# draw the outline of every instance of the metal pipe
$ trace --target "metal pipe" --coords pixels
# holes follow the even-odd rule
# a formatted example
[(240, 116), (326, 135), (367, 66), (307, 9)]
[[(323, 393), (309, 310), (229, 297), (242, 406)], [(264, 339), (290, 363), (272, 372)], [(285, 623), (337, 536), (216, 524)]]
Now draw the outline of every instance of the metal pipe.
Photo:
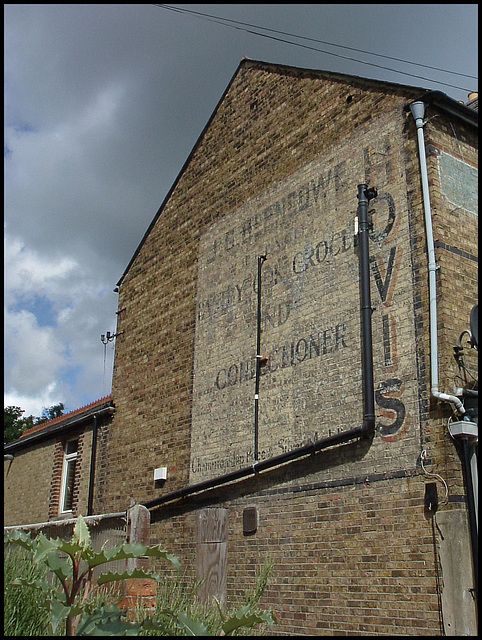
[(471, 447), (470, 460), (470, 469), (472, 481), (473, 490), (474, 494), (475, 514), (475, 526), (478, 533), (478, 466), (477, 451), (477, 447), (474, 442)]
[(93, 419), (92, 441), (91, 448), (91, 458), (90, 467), (89, 484), (88, 493), (87, 516), (93, 515), (93, 497), (94, 491), (95, 469), (96, 460), (97, 444), (98, 429), (97, 414), (94, 414)]
[(257, 273), (257, 333), (256, 356), (255, 389), (255, 404), (254, 427), (254, 456), (255, 464), (258, 460), (258, 425), (259, 403), (259, 388), (260, 368), (261, 352), (260, 354), (261, 334), (261, 272), (262, 266), (267, 257), (266, 255), (258, 256)]
[(348, 431), (338, 433), (327, 437), (285, 453), (275, 456), (263, 461), (255, 462), (252, 466), (243, 468), (215, 478), (191, 485), (144, 503), (142, 504), (147, 508), (151, 508), (177, 500), (198, 493), (244, 478), (255, 475), (259, 473), (306, 456), (313, 454), (323, 449), (348, 442), (354, 439), (366, 436), (366, 429), (365, 423), (361, 426)]
[[(420, 100), (412, 103), (408, 106), (416, 123), (419, 155), (427, 243), (429, 282), (430, 350), (431, 378), (431, 393), (434, 398), (451, 403), (459, 415), (466, 414), (465, 408), (460, 399), (453, 395), (439, 392), (438, 365), (437, 323), (436, 278), (436, 267), (430, 200), (428, 177), (423, 127), (424, 127), (425, 103)], [(466, 494), (470, 535), (471, 541), (476, 602), (478, 602), (478, 546), (474, 489), (472, 481), (470, 455), (469, 457), (467, 439), (463, 437), (462, 442), (463, 459), (462, 463)]]
[(364, 420), (371, 425), (375, 420), (374, 389), (373, 364), (372, 333), (371, 317), (373, 310), (371, 304), (369, 250), (369, 231), (368, 208), (369, 200), (376, 197), (376, 190), (368, 190), (367, 184), (358, 184), (358, 208), (357, 208), (359, 244), (360, 278), (361, 315), (362, 337), (363, 387)]
[(453, 395), (439, 392), (438, 364), (437, 321), (436, 278), (437, 267), (435, 257), (431, 210), (425, 147), (423, 128), (424, 124), (425, 105), (423, 101), (417, 101), (410, 104), (410, 109), (416, 124), (418, 143), (421, 179), (426, 232), (428, 260), (429, 286), (430, 345), (431, 387), (431, 394), (435, 399), (450, 402), (461, 416), (465, 413), (465, 409), (460, 399)]

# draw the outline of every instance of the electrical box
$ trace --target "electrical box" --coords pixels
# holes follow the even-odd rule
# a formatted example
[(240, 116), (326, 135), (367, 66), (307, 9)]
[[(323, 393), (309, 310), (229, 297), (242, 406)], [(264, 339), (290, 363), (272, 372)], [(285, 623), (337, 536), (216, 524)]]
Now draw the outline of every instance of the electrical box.
[(256, 507), (248, 507), (243, 510), (243, 535), (251, 535), (256, 533), (258, 525), (258, 516)]
[(159, 481), (163, 481), (167, 479), (167, 467), (159, 467), (154, 470), (154, 480), (155, 482)]
[(435, 482), (426, 483), (425, 488), (425, 506), (428, 510), (432, 511), (436, 511), (438, 507), (438, 499), (437, 486)]

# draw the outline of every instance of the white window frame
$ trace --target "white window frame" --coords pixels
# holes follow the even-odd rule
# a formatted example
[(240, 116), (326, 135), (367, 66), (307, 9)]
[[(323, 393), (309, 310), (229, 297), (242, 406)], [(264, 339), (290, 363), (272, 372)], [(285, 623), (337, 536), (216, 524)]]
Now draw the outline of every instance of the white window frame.
[[(73, 493), (75, 484), (76, 472), (76, 466), (78, 455), (79, 438), (73, 438), (65, 443), (64, 450), (64, 456), (61, 487), (60, 498), (60, 513), (72, 513)], [(77, 445), (75, 451), (67, 454), (69, 444), (76, 441)], [(70, 497), (68, 494), (69, 490), (71, 492)], [(73, 464), (73, 471), (70, 470)], [(69, 508), (66, 508), (70, 503)]]

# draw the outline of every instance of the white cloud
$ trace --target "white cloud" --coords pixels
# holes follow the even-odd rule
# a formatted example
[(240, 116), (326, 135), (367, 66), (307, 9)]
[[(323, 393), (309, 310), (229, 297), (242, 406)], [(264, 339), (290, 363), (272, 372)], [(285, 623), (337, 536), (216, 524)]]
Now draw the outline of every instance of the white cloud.
[(70, 257), (54, 258), (42, 256), (39, 252), (33, 249), (28, 249), (23, 241), (10, 235), (6, 232), (4, 236), (4, 253), (5, 297), (7, 304), (12, 303), (17, 296), (47, 295), (53, 298), (58, 295), (61, 284), (66, 282), (75, 272), (79, 270), (79, 265)]
[(86, 266), (81, 267), (72, 257), (60, 257), (45, 255), (36, 250), (26, 247), (23, 241), (5, 233), (5, 372), (4, 377), (5, 403), (20, 406), (34, 415), (40, 415), (43, 407), (62, 402), (70, 409), (74, 409), (110, 391), (112, 359), (108, 360), (104, 384), (103, 349), (99, 334), (115, 330), (115, 295), (102, 282), (102, 278)]
[(48, 408), (54, 405), (59, 404), (58, 395), (56, 391), (56, 384), (53, 383), (40, 394), (36, 396), (5, 392), (4, 395), (4, 406), (17, 406), (24, 410), (23, 418), (32, 415), (35, 417), (40, 417), (44, 408)]
[(5, 386), (7, 390), (16, 389), (22, 394), (36, 396), (44, 394), (58, 378), (59, 372), (66, 363), (62, 345), (58, 341), (52, 328), (48, 327), (39, 327), (34, 315), (24, 310), (17, 313), (6, 310), (5, 315), (5, 339), (8, 346), (6, 350), (6, 359)]

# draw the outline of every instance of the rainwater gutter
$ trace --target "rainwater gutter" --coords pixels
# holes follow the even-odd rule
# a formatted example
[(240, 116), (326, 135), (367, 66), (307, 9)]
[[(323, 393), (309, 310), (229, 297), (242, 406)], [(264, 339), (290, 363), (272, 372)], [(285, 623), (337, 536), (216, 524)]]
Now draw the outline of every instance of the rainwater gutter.
[(425, 104), (421, 99), (408, 105), (415, 121), (417, 132), (423, 200), (427, 245), (428, 261), (429, 283), (430, 353), (431, 383), (431, 394), (437, 400), (451, 403), (460, 416), (466, 412), (464, 406), (459, 398), (439, 391), (438, 366), (437, 312), (436, 272), (438, 268), (435, 260), (435, 256), (431, 209), (425, 146), (423, 127), (424, 127)]
[(39, 431), (27, 436), (22, 436), (13, 442), (4, 446), (4, 454), (16, 453), (20, 451), (31, 447), (53, 438), (63, 436), (73, 431), (79, 430), (91, 419), (94, 414), (98, 415), (112, 415), (115, 410), (112, 405), (107, 405), (92, 411), (93, 410), (70, 417), (68, 415), (57, 424), (57, 420), (54, 425), (45, 427)]
[(362, 425), (349, 430), (337, 433), (265, 460), (255, 460), (253, 465), (198, 483), (183, 488), (143, 503), (144, 507), (150, 509), (219, 487), (241, 479), (256, 475), (262, 472), (316, 453), (334, 446), (344, 444), (357, 439), (368, 439), (373, 435), (375, 427), (375, 414), (373, 364), (370, 282), (368, 204), (369, 200), (375, 197), (376, 192), (368, 189), (366, 184), (360, 184), (358, 188), (358, 206), (357, 210), (360, 277), (360, 299), (362, 338), (363, 413), (363, 420)]
[(265, 253), (265, 255), (258, 256), (257, 287), (257, 337), (256, 358), (255, 381), (255, 404), (254, 427), (254, 457), (255, 463), (257, 462), (259, 457), (258, 453), (259, 425), (258, 427), (259, 417), (259, 388), (261, 361), (262, 359), (260, 351), (261, 335), (261, 288), (262, 284), (261, 273), (262, 266), (267, 257)]

